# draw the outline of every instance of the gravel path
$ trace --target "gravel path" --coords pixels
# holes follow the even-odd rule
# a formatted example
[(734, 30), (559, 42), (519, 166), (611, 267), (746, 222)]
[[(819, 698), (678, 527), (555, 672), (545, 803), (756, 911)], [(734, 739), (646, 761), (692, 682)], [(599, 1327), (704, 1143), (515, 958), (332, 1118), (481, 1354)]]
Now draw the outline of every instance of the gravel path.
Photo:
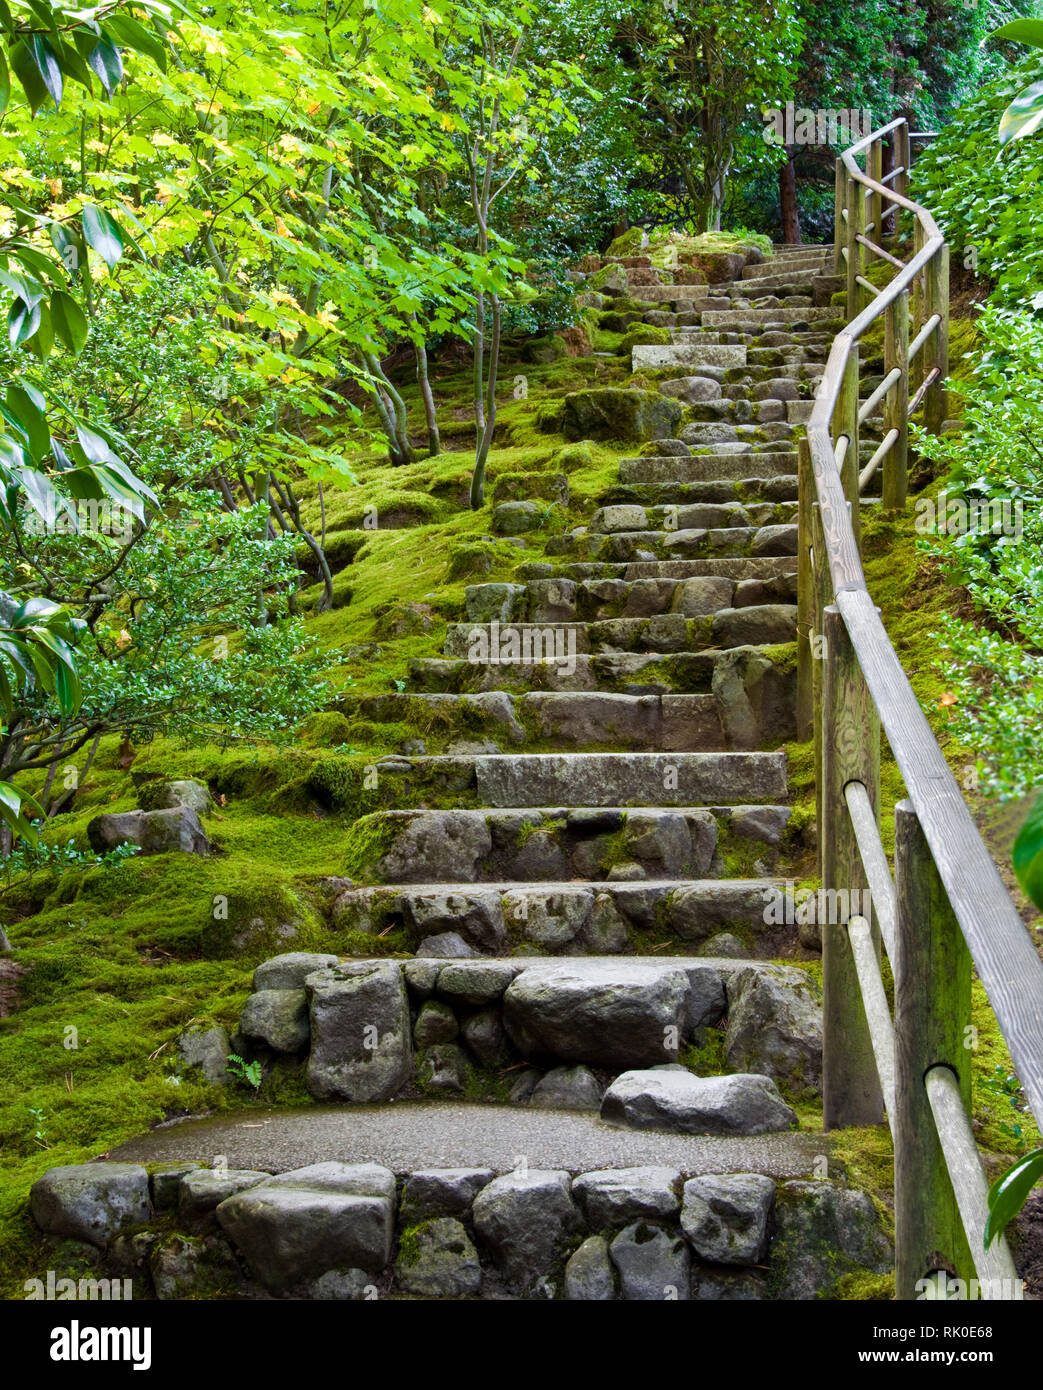
[(381, 1105), (310, 1107), (292, 1110), (235, 1112), (163, 1126), (109, 1151), (108, 1158), (125, 1161), (196, 1160), (210, 1165), (221, 1154), (230, 1167), (282, 1172), (319, 1161), (378, 1162), (401, 1174), (427, 1167), (488, 1167), (502, 1173), (515, 1169), (523, 1157), (530, 1169), (566, 1169), (574, 1173), (606, 1168), (659, 1164), (678, 1168), (683, 1174), (752, 1171), (783, 1179), (810, 1176), (815, 1157), (829, 1150), (822, 1135), (783, 1133), (737, 1139), (622, 1130), (603, 1125), (595, 1114), (437, 1101), (405, 1102)]

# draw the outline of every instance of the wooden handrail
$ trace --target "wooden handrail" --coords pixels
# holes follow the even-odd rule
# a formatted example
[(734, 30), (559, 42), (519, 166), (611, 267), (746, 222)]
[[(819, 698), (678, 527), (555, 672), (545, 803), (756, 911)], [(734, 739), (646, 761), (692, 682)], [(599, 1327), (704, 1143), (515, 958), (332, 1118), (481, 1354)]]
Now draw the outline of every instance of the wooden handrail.
[[(898, 512), (906, 506), (908, 464), (907, 419), (922, 406), (926, 428), (937, 432), (945, 419), (948, 360), (948, 248), (931, 214), (907, 196), (911, 143), (918, 137), (900, 117), (854, 144), (837, 161), (835, 269), (846, 278), (849, 321), (833, 341), (798, 456), (798, 733), (815, 736), (821, 880), (826, 891), (868, 888), (880, 898), (870, 919), (823, 924), (825, 1126), (878, 1123), (886, 1112), (895, 1137), (897, 1297), (914, 1297), (916, 1282), (933, 1273), (942, 1251), (952, 1274), (1012, 1268), (1005, 1247), (987, 1258), (981, 1247), (983, 1174), (969, 1171), (965, 1126), (952, 1121), (953, 1096), (968, 1105), (970, 960), (984, 985), (1032, 1112), (1043, 1127), (1043, 968), (884, 628), (867, 587), (861, 559), (860, 493), (883, 462), (883, 505)], [(910, 799), (896, 808), (896, 883), (892, 883), (878, 832), (880, 730), (887, 738)], [(858, 394), (859, 345), (867, 330), (884, 320), (885, 378), (862, 406)], [(905, 215), (914, 236), (905, 261), (899, 243), (886, 250), (867, 239), (867, 198), (878, 222)], [(880, 1012), (879, 952), (881, 927), (896, 971), (896, 1006), (893, 1044)], [(885, 436), (860, 472), (859, 431), (883, 399)], [(869, 284), (862, 272), (864, 251), (877, 252), (896, 272), (884, 287)], [(891, 138), (896, 166), (884, 184), (880, 175), (883, 141)], [(944, 1067), (954, 1084), (935, 1074)], [(915, 323), (910, 342), (910, 299)]]

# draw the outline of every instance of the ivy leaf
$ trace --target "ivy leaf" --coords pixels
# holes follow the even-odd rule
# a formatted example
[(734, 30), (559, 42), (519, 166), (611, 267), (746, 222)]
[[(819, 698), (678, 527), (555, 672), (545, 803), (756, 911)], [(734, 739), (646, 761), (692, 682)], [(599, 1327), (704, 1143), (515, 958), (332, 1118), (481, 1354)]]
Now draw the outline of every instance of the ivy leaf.
[(1037, 798), (1015, 841), (1013, 849), (1013, 867), (1019, 883), (1036, 907), (1043, 911), (1043, 792)]
[(84, 236), (89, 244), (101, 257), (110, 269), (117, 263), (123, 253), (123, 239), (119, 227), (106, 211), (91, 205), (84, 205), (81, 218)]
[(1001, 1234), (1021, 1209), (1035, 1183), (1043, 1176), (1043, 1149), (1037, 1149), (1025, 1155), (995, 1181), (988, 1192), (988, 1203), (989, 1213), (984, 1233), (984, 1245), (986, 1250), (994, 1239)]

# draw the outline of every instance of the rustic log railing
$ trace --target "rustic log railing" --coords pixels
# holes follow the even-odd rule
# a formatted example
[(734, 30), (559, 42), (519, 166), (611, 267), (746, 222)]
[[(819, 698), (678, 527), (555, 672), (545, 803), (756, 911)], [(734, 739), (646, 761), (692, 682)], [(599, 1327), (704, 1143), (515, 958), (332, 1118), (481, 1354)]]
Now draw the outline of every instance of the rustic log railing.
[[(880, 468), (883, 508), (899, 512), (907, 505), (908, 421), (918, 411), (926, 428), (937, 432), (945, 419), (948, 364), (948, 249), (931, 215), (906, 196), (914, 135), (900, 118), (856, 143), (837, 160), (835, 270), (846, 278), (848, 322), (831, 349), (799, 455), (798, 724), (801, 738), (815, 735), (821, 900), (838, 907), (822, 925), (824, 993), (824, 1119), (826, 1128), (889, 1122), (895, 1149), (896, 1297), (925, 1297), (925, 1281), (945, 1274), (978, 1282), (985, 1298), (1015, 1298), (1020, 1290), (1010, 1249), (1002, 1238), (984, 1250), (987, 1183), (969, 1120), (971, 1061), (976, 1036), (970, 1022), (971, 963), (984, 985), (1036, 1122), (1043, 1122), (1043, 968), (893, 648), (866, 585), (861, 560), (861, 494)], [(908, 797), (895, 806), (895, 862), (893, 878), (879, 830), (881, 730), (899, 768)], [(878, 322), (883, 324), (884, 376), (864, 402), (859, 399), (859, 343)], [(882, 405), (883, 439), (863, 466), (860, 461), (859, 430)], [(867, 257), (887, 263), (895, 273), (883, 288), (866, 278)], [(895, 976), (893, 1024), (881, 973), (882, 943)], [(843, 910), (868, 890), (873, 909), (868, 917)], [(912, 231), (912, 244), (897, 235), (902, 218)]]

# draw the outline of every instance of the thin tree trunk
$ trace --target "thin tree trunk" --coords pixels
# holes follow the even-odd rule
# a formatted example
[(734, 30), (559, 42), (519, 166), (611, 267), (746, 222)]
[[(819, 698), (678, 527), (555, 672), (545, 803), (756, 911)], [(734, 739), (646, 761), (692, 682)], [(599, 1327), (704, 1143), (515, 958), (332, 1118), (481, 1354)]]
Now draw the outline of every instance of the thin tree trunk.
[(795, 156), (791, 153), (784, 164), (780, 166), (778, 176), (782, 230), (782, 239), (785, 244), (801, 244), (801, 234), (796, 193)]
[(424, 407), (428, 438), (428, 453), (431, 458), (437, 456), (441, 453), (440, 437), (436, 407), (430, 383), (426, 345), (419, 339), (415, 344), (418, 383)]

